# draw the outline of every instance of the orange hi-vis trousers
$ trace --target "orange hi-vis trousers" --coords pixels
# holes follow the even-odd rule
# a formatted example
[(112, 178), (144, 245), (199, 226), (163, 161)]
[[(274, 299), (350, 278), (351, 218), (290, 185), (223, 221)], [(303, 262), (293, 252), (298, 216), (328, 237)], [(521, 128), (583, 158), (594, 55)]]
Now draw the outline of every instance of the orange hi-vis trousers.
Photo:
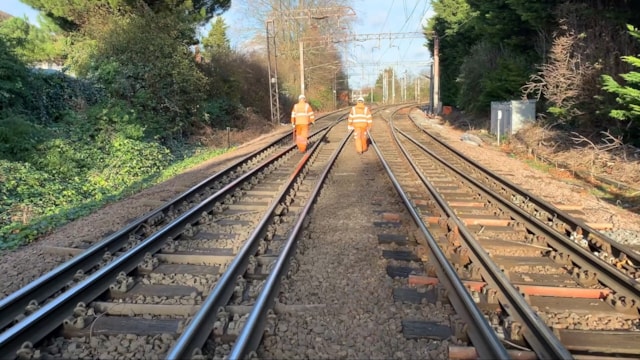
[(295, 126), (295, 130), (294, 135), (296, 144), (300, 152), (305, 152), (308, 144), (309, 125), (314, 123), (315, 119), (315, 116), (311, 106), (303, 101), (301, 101), (293, 106), (291, 117), (291, 121)]
[(354, 135), (356, 151), (359, 153), (367, 152), (368, 146), (367, 126), (361, 126), (355, 125), (354, 128)]
[(308, 144), (309, 129), (309, 125), (307, 124), (301, 124), (303, 125), (296, 124), (295, 127), (295, 141), (298, 148), (300, 152), (305, 152)]
[(367, 131), (372, 127), (372, 115), (368, 107), (364, 106), (364, 104), (359, 102), (357, 105), (352, 108), (348, 116), (348, 128), (353, 128), (356, 148), (357, 153), (362, 153), (368, 150), (368, 140)]

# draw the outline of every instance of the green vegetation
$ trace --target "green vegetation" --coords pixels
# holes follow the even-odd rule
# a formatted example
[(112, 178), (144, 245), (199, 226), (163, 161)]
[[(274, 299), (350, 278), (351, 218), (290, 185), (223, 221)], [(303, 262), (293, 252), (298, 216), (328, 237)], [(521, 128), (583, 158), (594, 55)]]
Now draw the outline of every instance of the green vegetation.
[(230, 42), (226, 34), (227, 26), (222, 18), (217, 18), (214, 22), (207, 36), (202, 39), (202, 43), (205, 53), (205, 59), (212, 60), (215, 54), (225, 53), (229, 53), (231, 50)]
[(173, 15), (177, 14), (186, 15), (191, 23), (199, 25), (205, 24), (214, 17), (230, 8), (231, 0), (142, 0), (138, 1), (122, 0), (87, 0), (83, 1), (55, 0), (20, 0), (47, 15), (49, 19), (68, 31), (73, 31), (81, 29), (89, 22), (99, 17), (117, 14), (136, 15), (143, 13), (150, 13), (168, 15)]
[[(0, 179), (0, 240), (0, 250), (7, 249), (35, 240), (39, 236), (79, 217), (87, 215), (104, 205), (135, 193), (145, 188), (162, 182), (208, 159), (233, 149), (209, 149), (201, 151), (190, 157), (176, 162), (169, 166), (150, 160), (152, 156), (147, 156), (142, 166), (132, 165), (121, 170), (130, 176), (110, 176), (120, 170), (111, 166), (93, 170), (89, 183), (81, 176), (56, 176), (35, 168), (28, 163), (16, 163), (0, 160), (0, 174), (11, 174)], [(122, 162), (115, 156), (107, 160), (112, 164)], [(166, 153), (166, 149), (145, 150), (150, 155), (157, 150), (161, 153)], [(148, 169), (150, 176), (139, 172), (140, 168)]]
[(51, 22), (43, 22), (40, 27), (31, 26), (25, 19), (19, 18), (10, 18), (2, 23), (0, 27), (0, 36), (4, 38), (8, 46), (13, 49), (16, 56), (23, 62), (28, 64), (38, 62), (53, 62), (61, 60), (65, 43), (64, 37), (54, 34), (60, 30)]
[[(0, 22), (0, 249), (9, 249), (30, 242), (69, 221), (85, 215), (109, 202), (123, 197), (164, 180), (187, 168), (226, 151), (227, 144), (210, 143), (204, 135), (217, 128), (242, 129), (247, 121), (247, 105), (252, 107), (251, 114), (267, 118), (270, 114), (266, 69), (263, 63), (249, 56), (239, 54), (214, 39), (226, 39), (226, 26), (220, 17), (215, 20), (213, 42), (206, 40), (207, 59), (199, 62), (192, 46), (198, 43), (195, 29), (228, 8), (230, 1), (154, 1), (134, 6), (128, 1), (100, 1), (24, 0), (49, 17), (37, 27), (15, 18)], [(34, 69), (34, 64), (48, 62), (63, 66), (74, 74)], [(242, 98), (249, 88), (253, 88), (251, 98)], [(253, 103), (254, 98), (268, 99)]]
[(432, 0), (435, 13), (425, 28), (429, 48), (433, 50), (435, 35), (439, 38), (441, 74), (441, 98), (444, 105), (454, 105), (459, 109), (487, 119), (491, 102), (528, 98), (537, 98), (541, 125), (553, 125), (555, 129), (569, 129), (589, 137), (602, 131), (622, 136), (626, 143), (640, 145), (640, 122), (636, 121), (640, 113), (639, 76), (637, 70), (640, 65), (640, 42), (636, 41), (640, 19), (640, 3), (632, 2), (580, 0), (576, 1), (557, 0), (543, 1), (507, 0)]
[[(193, 1), (189, 0), (21, 0), (41, 12), (43, 18), (37, 28), (18, 18), (0, 22), (0, 248), (9, 248), (33, 240), (62, 223), (82, 215), (111, 200), (122, 197), (221, 150), (226, 144), (211, 143), (209, 134), (223, 128), (244, 129), (251, 119), (271, 119), (266, 53), (238, 52), (230, 47), (225, 22), (217, 16), (229, 8), (230, 0)], [(569, 129), (583, 135), (610, 133), (627, 143), (640, 144), (640, 64), (639, 53), (640, 2), (606, 0), (550, 1), (501, 0), (431, 0), (436, 15), (429, 21), (424, 33), (432, 50), (436, 33), (440, 43), (441, 97), (444, 105), (452, 105), (486, 120), (491, 102), (525, 97), (538, 99), (539, 122), (557, 129)], [(347, 36), (349, 21), (331, 18), (279, 28), (272, 45), (277, 47), (281, 112), (286, 115), (302, 84), (299, 74), (299, 38), (341, 34)], [(318, 112), (347, 104), (349, 91), (344, 65), (334, 42), (305, 47), (305, 92)], [(266, 18), (272, 18), (275, 1), (247, 5), (262, 27)], [(43, 62), (60, 66), (63, 73), (34, 69)], [(198, 39), (198, 30), (207, 23), (212, 27), (203, 39)], [(383, 76), (378, 74), (378, 92), (370, 93), (379, 100)], [(335, 1), (330, 4), (347, 5), (348, 0)]]
[[(608, 75), (603, 75), (603, 81), (605, 90), (616, 95), (616, 102), (624, 108), (611, 110), (609, 114), (612, 117), (621, 120), (640, 122), (640, 72), (636, 71), (632, 71), (625, 74), (620, 75), (627, 85), (621, 84)], [(640, 70), (640, 57), (632, 56), (623, 56), (623, 60), (638, 70)], [(629, 25), (629, 31), (632, 36), (640, 41), (640, 30)]]
[(531, 168), (541, 171), (545, 172), (549, 172), (549, 170), (554, 167), (553, 166), (545, 162), (539, 161), (535, 159), (524, 159), (523, 161), (528, 164)]

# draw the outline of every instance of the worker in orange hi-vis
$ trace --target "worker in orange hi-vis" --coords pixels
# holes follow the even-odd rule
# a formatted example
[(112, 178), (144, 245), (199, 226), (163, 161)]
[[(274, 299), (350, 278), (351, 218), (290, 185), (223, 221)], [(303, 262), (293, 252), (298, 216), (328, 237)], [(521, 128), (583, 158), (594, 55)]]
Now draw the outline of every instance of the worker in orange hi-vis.
[(306, 101), (305, 95), (300, 95), (298, 98), (298, 102), (293, 107), (291, 117), (292, 126), (295, 130), (294, 134), (296, 144), (300, 152), (305, 152), (308, 144), (309, 126), (313, 124), (315, 120), (314, 112), (311, 107)]
[(372, 115), (370, 109), (364, 104), (364, 100), (361, 96), (357, 101), (356, 105), (352, 107), (348, 117), (348, 130), (354, 130), (354, 134), (356, 150), (360, 155), (368, 149), (368, 137), (367, 132), (371, 129), (372, 123)]

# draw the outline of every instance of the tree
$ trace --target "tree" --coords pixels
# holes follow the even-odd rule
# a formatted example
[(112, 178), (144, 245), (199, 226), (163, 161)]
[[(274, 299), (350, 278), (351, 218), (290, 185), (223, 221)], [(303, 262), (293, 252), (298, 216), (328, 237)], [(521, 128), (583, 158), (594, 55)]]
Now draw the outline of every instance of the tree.
[[(616, 95), (616, 102), (622, 107), (610, 111), (609, 114), (613, 118), (621, 120), (640, 121), (640, 72), (636, 71), (632, 71), (619, 76), (624, 80), (623, 84), (619, 83), (609, 75), (602, 75), (603, 85), (603, 89)], [(640, 58), (635, 56), (622, 56), (623, 61), (640, 70)], [(630, 34), (637, 39), (640, 39), (640, 30), (631, 25), (627, 25)]]
[(13, 110), (21, 108), (24, 104), (25, 100), (28, 96), (28, 73), (27, 69), (24, 65), (15, 55), (11, 50), (2, 37), (0, 37), (0, 117), (2, 117), (2, 113), (8, 110)]
[(213, 53), (228, 53), (231, 49), (229, 40), (227, 36), (226, 31), (228, 27), (222, 17), (217, 17), (212, 26), (206, 37), (202, 39), (202, 43), (205, 53), (205, 58), (210, 61)]
[(506, 0), (506, 3), (518, 14), (519, 18), (533, 28), (541, 28), (546, 29), (556, 24), (556, 21), (554, 17), (554, 11), (557, 5), (564, 1), (560, 0), (547, 0), (541, 1), (519, 0)]
[[(436, 32), (440, 39), (440, 68), (441, 99), (444, 105), (461, 105), (457, 102), (462, 84), (458, 81), (461, 67), (479, 38), (471, 24), (476, 15), (465, 0), (433, 0), (432, 5), (436, 14), (429, 22), (425, 30), (426, 34)], [(429, 35), (429, 49), (433, 54), (433, 38)]]
[(26, 4), (42, 12), (48, 17), (55, 20), (58, 25), (67, 30), (72, 30), (81, 27), (94, 13), (95, 9), (108, 9), (112, 14), (141, 13), (150, 11), (156, 14), (162, 14), (178, 10), (184, 14), (190, 15), (196, 24), (206, 24), (211, 18), (228, 10), (231, 4), (231, 0), (143, 0), (139, 1), (123, 0), (78, 0), (74, 1), (64, 0), (21, 0)]
[(536, 33), (533, 27), (527, 21), (523, 21), (522, 16), (519, 12), (513, 9), (509, 1), (503, 0), (466, 0), (472, 10), (477, 13), (472, 22), (476, 29), (477, 33), (483, 37), (483, 40), (521, 51), (529, 51), (531, 48), (531, 39), (535, 37)]
[(584, 114), (584, 109), (589, 102), (593, 102), (593, 94), (586, 89), (592, 83), (588, 80), (595, 74), (596, 67), (577, 54), (584, 52), (585, 37), (568, 32), (556, 35), (550, 50), (547, 62), (539, 66), (538, 73), (530, 76), (530, 80), (522, 89), (526, 97), (533, 96), (544, 101), (548, 112), (552, 115), (549, 119), (555, 122), (566, 123), (574, 126)]
[(14, 52), (17, 57), (22, 61), (28, 64), (47, 61), (55, 62), (61, 59), (63, 55), (63, 47), (64, 39), (62, 36), (56, 35), (52, 29), (44, 24), (41, 29), (28, 23), (26, 19), (19, 18), (15, 17), (0, 23), (0, 34), (5, 40), (7, 44)]
[[(349, 36), (349, 26), (355, 19), (349, 15), (348, 6), (352, 1), (348, 0), (255, 0), (251, 1), (237, 1), (233, 3), (244, 15), (242, 26), (247, 34), (252, 33), (263, 50), (265, 46), (265, 25), (268, 20), (275, 35), (271, 44), (272, 57), (274, 49), (277, 53), (277, 59), (279, 90), (285, 96), (297, 100), (301, 85), (299, 66), (299, 39), (325, 37), (336, 40)], [(306, 95), (311, 99), (322, 99), (323, 105), (328, 108), (333, 106), (333, 91), (331, 87), (334, 72), (330, 67), (320, 65), (343, 61), (336, 52), (336, 44), (325, 41), (315, 40), (304, 42), (305, 90)], [(328, 12), (326, 17), (325, 10), (330, 8), (335, 9)], [(337, 80), (341, 76), (336, 72)], [(339, 8), (344, 8), (340, 15)], [(312, 10), (316, 8), (316, 12), (307, 12)], [(342, 68), (349, 67), (343, 64)], [(322, 79), (328, 79), (324, 83)]]
[(205, 79), (195, 66), (193, 56), (183, 42), (182, 35), (190, 25), (184, 22), (181, 16), (156, 15), (152, 12), (141, 16), (119, 16), (111, 20), (104, 29), (100, 23), (98, 29), (105, 30), (100, 34), (93, 34), (96, 38), (95, 45), (85, 65), (79, 68), (85, 69), (87, 75), (103, 85), (112, 99), (124, 102), (132, 109), (145, 117), (144, 122), (148, 135), (168, 137), (182, 134), (192, 120), (200, 102), (204, 99), (203, 90)]

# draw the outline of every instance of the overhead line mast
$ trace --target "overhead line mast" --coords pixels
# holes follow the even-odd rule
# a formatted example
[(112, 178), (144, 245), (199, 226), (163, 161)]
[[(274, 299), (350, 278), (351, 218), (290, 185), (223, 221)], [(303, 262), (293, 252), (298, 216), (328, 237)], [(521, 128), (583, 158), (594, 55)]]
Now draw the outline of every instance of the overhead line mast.
[[(276, 38), (277, 31), (275, 24), (275, 19), (268, 19), (266, 22), (267, 48), (267, 57), (269, 77), (269, 84), (271, 103), (271, 122), (276, 123), (281, 121), (278, 84), (277, 65)], [(285, 21), (289, 21), (301, 19), (308, 19), (309, 23), (312, 19), (319, 20), (335, 17), (355, 16), (355, 12), (352, 8), (346, 7), (304, 8), (304, 0), (299, 0), (300, 8), (284, 11), (279, 11), (279, 15), (284, 15)], [(301, 94), (304, 94), (304, 60), (303, 56), (305, 40), (301, 37), (299, 40), (301, 85)], [(274, 67), (271, 66), (272, 57), (270, 52), (273, 46), (273, 59)]]
[[(335, 43), (353, 41), (360, 41), (390, 39), (402, 39), (423, 37), (427, 33), (419, 32), (361, 34), (339, 35), (328, 35), (316, 37), (301, 37), (299, 41), (300, 63), (299, 68), (300, 72), (301, 94), (305, 94), (304, 65), (304, 43), (319, 42)], [(276, 35), (275, 20), (269, 18), (266, 22), (267, 44), (267, 54), (269, 78), (269, 86), (271, 102), (271, 121), (275, 123), (281, 121), (279, 98), (277, 66)], [(355, 16), (355, 11), (348, 7), (304, 8), (304, 1), (300, 0), (300, 8), (279, 12), (279, 15), (284, 15), (286, 21), (301, 19), (319, 20), (331, 17)], [(433, 112), (439, 113), (441, 108), (440, 99), (440, 87), (439, 80), (440, 76), (439, 63), (439, 40), (437, 34), (431, 33), (434, 37), (434, 49), (432, 71), (431, 107)], [(273, 48), (273, 68), (272, 63), (271, 48)]]
[[(368, 34), (357, 34), (345, 35), (337, 38), (329, 35), (316, 37), (310, 37), (304, 38), (304, 42), (330, 42), (337, 43), (342, 42), (390, 39), (401, 39), (423, 37), (428, 33), (420, 32), (407, 32), (405, 33), (390, 33)], [(439, 114), (441, 110), (440, 95), (440, 89), (439, 48), (439, 38), (435, 32), (431, 32), (430, 35), (432, 35), (434, 39), (434, 45), (433, 58), (432, 73), (431, 77), (432, 81), (431, 94), (430, 100), (431, 112)], [(395, 91), (395, 85), (391, 88)], [(392, 80), (396, 79), (392, 76)]]

